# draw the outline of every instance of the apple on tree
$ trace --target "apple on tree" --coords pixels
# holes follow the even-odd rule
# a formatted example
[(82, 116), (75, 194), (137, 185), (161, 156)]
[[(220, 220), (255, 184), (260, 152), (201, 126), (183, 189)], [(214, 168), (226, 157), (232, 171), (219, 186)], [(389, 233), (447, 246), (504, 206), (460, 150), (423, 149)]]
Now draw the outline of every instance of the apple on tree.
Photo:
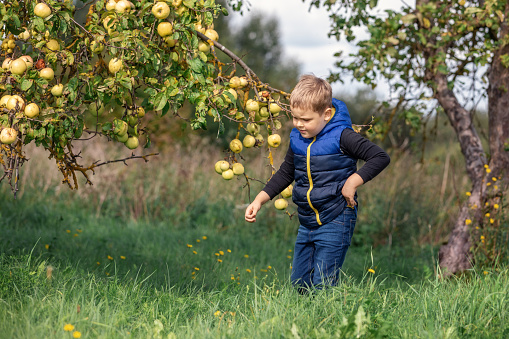
[(278, 198), (274, 203), (275, 208), (279, 210), (283, 210), (287, 208), (288, 206), (288, 202), (287, 200), (283, 198)]
[(25, 62), (27, 69), (31, 69), (33, 66), (33, 59), (28, 55), (24, 55), (19, 58), (21, 59)]
[(234, 173), (232, 169), (229, 169), (223, 172), (222, 173), (222, 177), (226, 180), (230, 180), (234, 177)]
[(15, 129), (11, 128), (4, 128), (0, 133), (0, 142), (3, 144), (11, 144), (16, 140), (18, 132)]
[(233, 139), (230, 143), (230, 149), (235, 153), (239, 153), (242, 151), (243, 145), (242, 147), (242, 142), (238, 139)]
[(169, 22), (168, 22), (164, 21), (166, 22), (162, 22), (157, 26), (157, 30), (158, 34), (162, 37), (165, 37), (171, 35), (173, 32), (173, 25)]
[(44, 3), (39, 3), (35, 6), (34, 11), (34, 13), (35, 15), (44, 19), (48, 17), (51, 13), (51, 10), (49, 6)]
[(108, 70), (109, 68), (110, 73), (114, 74), (121, 70), (123, 68), (123, 64), (121, 59), (115, 57), (111, 59), (108, 65)]
[(232, 166), (233, 173), (236, 175), (240, 175), (244, 173), (244, 166), (240, 163), (234, 163)]
[(274, 147), (272, 148), (277, 148), (281, 143), (281, 138), (279, 134), (273, 134), (268, 137), (268, 142), (269, 146)]
[(292, 197), (293, 187), (294, 186), (290, 185), (282, 191), (281, 194), (284, 198), (288, 198)]
[(12, 74), (21, 75), (27, 70), (27, 66), (24, 60), (20, 58), (18, 58), (10, 63), (10, 67), (9, 67)]
[(256, 138), (251, 135), (246, 135), (243, 140), (243, 146), (247, 148), (251, 148), (251, 147), (255, 146), (256, 142)]
[(132, 149), (136, 149), (139, 145), (139, 141), (137, 137), (136, 136), (132, 136), (128, 138), (128, 139), (125, 143), (126, 147), (132, 150)]
[(54, 85), (51, 89), (51, 94), (56, 97), (58, 97), (62, 96), (63, 90), (63, 84), (56, 84), (58, 85)]
[(39, 115), (40, 110), (37, 104), (35, 103), (30, 103), (25, 107), (24, 114), (29, 118), (33, 118)]
[(162, 20), (166, 19), (169, 15), (170, 13), (170, 9), (168, 5), (164, 2), (157, 2), (152, 8), (152, 12), (154, 16), (158, 19)]
[(39, 76), (43, 79), (50, 81), (54, 79), (54, 73), (53, 69), (52, 69), (48, 67), (41, 69), (39, 72)]

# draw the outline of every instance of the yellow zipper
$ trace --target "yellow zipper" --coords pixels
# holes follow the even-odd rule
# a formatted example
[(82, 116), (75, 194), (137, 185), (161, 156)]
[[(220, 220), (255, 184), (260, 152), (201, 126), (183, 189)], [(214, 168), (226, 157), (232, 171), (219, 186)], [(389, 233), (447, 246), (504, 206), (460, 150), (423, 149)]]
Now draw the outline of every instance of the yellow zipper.
[(318, 211), (315, 209), (311, 202), (310, 195), (311, 191), (313, 188), (313, 184), (310, 167), (310, 150), (311, 146), (316, 140), (316, 135), (313, 140), (309, 145), (307, 149), (307, 171), (309, 183), (310, 186), (308, 191), (307, 192), (307, 196), (308, 202), (313, 211), (315, 212), (316, 216), (317, 224), (322, 225), (321, 221), (320, 220)]

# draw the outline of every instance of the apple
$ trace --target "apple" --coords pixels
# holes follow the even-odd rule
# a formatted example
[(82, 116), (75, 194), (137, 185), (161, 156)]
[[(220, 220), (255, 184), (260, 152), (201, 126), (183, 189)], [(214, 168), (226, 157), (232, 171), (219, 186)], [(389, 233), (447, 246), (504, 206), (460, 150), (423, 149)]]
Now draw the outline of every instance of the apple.
[(247, 86), (248, 84), (247, 78), (245, 76), (241, 76), (243, 77), (240, 77), (240, 87), (242, 87), (242, 88)]
[(116, 1), (112, 0), (109, 0), (106, 5), (106, 10), (110, 11), (115, 10), (116, 5)]
[(131, 7), (128, 1), (125, 0), (121, 0), (117, 2), (115, 6), (115, 11), (118, 13), (123, 13), (130, 10), (131, 8)]
[(37, 116), (39, 114), (40, 110), (37, 104), (33, 103), (29, 103), (25, 108), (24, 113), (28, 118), (33, 118)]
[(199, 23), (195, 23), (194, 26), (196, 31), (202, 33), (203, 35), (206, 31), (206, 28), (202, 26), (201, 22), (197, 22)]
[(259, 103), (257, 101), (250, 99), (249, 99), (246, 104), (246, 110), (249, 111), (258, 111), (260, 108)]
[(240, 78), (238, 76), (234, 76), (230, 79), (229, 84), (229, 86), (232, 88), (236, 88), (240, 87), (240, 82), (241, 84)]
[(260, 126), (258, 124), (254, 123), (248, 123), (246, 127), (247, 131), (252, 134), (255, 135), (259, 134), (260, 130)]
[(261, 107), (259, 111), (259, 114), (261, 118), (266, 118), (270, 116), (268, 115), (270, 115), (268, 110), (267, 107)]
[(26, 71), (27, 67), (26, 63), (20, 58), (18, 58), (10, 63), (10, 67), (9, 67), (12, 74), (21, 75)]
[(152, 13), (156, 18), (161, 20), (165, 19), (169, 16), (170, 12), (170, 9), (168, 5), (164, 2), (157, 2), (152, 8)]
[(128, 138), (128, 139), (125, 143), (126, 147), (132, 150), (132, 149), (136, 149), (139, 145), (139, 141), (137, 137), (136, 136), (132, 136)]
[(173, 32), (173, 27), (171, 23), (169, 22), (162, 22), (157, 26), (157, 30), (158, 34), (162, 37), (165, 37), (171, 35)]
[(240, 163), (234, 163), (232, 167), (233, 173), (236, 175), (240, 175), (244, 173), (244, 166)]
[(123, 67), (122, 60), (118, 58), (112, 58), (109, 63), (108, 68), (110, 72), (114, 74), (121, 70)]
[(96, 102), (94, 102), (89, 105), (89, 111), (91, 114), (92, 115), (96, 117), (102, 115), (104, 112), (105, 108), (102, 104), (98, 107)]
[(43, 3), (39, 3), (35, 6), (34, 11), (34, 13), (35, 15), (44, 19), (50, 15), (51, 14), (51, 10), (50, 7)]
[(242, 151), (243, 145), (242, 147), (242, 143), (239, 139), (235, 139), (230, 142), (230, 149), (235, 153), (239, 153)]
[(167, 46), (171, 48), (175, 46), (177, 41), (179, 40), (175, 39), (172, 39), (174, 38), (167, 36), (169, 37), (165, 37), (164, 42), (165, 42)]
[(232, 169), (229, 169), (223, 172), (222, 173), (222, 177), (226, 180), (230, 180), (234, 177), (234, 173)]
[(8, 101), (11, 97), (10, 95), (5, 95), (1, 97), (0, 102), (0, 107), (6, 107), (6, 105)]
[(58, 85), (54, 85), (51, 90), (51, 94), (56, 97), (58, 97), (62, 96), (63, 90), (63, 84), (56, 84)]
[(92, 52), (97, 54), (101, 53), (104, 49), (104, 45), (101, 43), (94, 40), (94, 41), (91, 42), (90, 47), (90, 48)]
[(293, 186), (291, 185), (290, 185), (282, 191), (281, 194), (284, 198), (290, 198), (292, 195), (293, 190)]
[(4, 128), (0, 133), (0, 142), (4, 144), (11, 144), (16, 140), (18, 132), (14, 129), (12, 128)]
[(215, 30), (211, 29), (207, 29), (204, 34), (206, 36), (210, 39), (216, 41), (218, 41), (218, 37), (219, 38), (218, 34)]
[(177, 8), (182, 4), (182, 0), (173, 0), (172, 3), (172, 5), (176, 8)]
[(288, 202), (287, 200), (283, 198), (278, 198), (274, 203), (275, 208), (279, 210), (283, 210), (287, 208), (288, 206)]
[(54, 39), (50, 39), (46, 44), (47, 49), (49, 49), (51, 51), (58, 51), (60, 50), (60, 46), (58, 41)]
[(244, 139), (243, 140), (243, 146), (247, 148), (251, 148), (252, 147), (256, 144), (256, 138), (251, 135), (246, 135)]
[[(229, 88), (228, 91), (234, 98), (234, 99), (236, 102), (238, 95), (234, 88)], [(225, 94), (222, 95), (227, 103), (232, 103), (232, 101), (229, 96), (228, 96)]]
[(121, 136), (117, 136), (117, 141), (118, 141), (125, 144), (128, 140), (129, 139), (129, 135), (127, 133)]
[(31, 69), (33, 66), (33, 59), (28, 55), (24, 55), (19, 58), (21, 59), (25, 62), (27, 69)]
[(143, 107), (137, 107), (136, 111), (138, 118), (143, 118), (145, 115), (145, 111)]
[(112, 29), (115, 23), (114, 17), (110, 16), (108, 16), (104, 18), (103, 23), (104, 28), (108, 30), (108, 32)]
[(23, 99), (19, 96), (18, 95), (14, 95), (10, 97), (6, 104), (6, 108), (10, 110), (16, 110), (14, 109), (22, 110), (24, 109), (25, 103)]
[(211, 48), (211, 47), (207, 42), (201, 41), (198, 46), (199, 51), (203, 52), (204, 53), (209, 53)]
[(281, 144), (281, 138), (279, 134), (273, 134), (268, 137), (268, 142), (269, 146), (276, 148)]
[(11, 64), (13, 60), (11, 58), (7, 58), (3, 61), (2, 66), (2, 68), (8, 70), (10, 68), (10, 64)]
[(25, 31), (19, 34), (18, 37), (19, 39), (26, 40), (30, 38), (30, 34), (28, 30), (25, 27)]
[(128, 125), (125, 121), (117, 119), (116, 118), (113, 122), (113, 132), (118, 136), (122, 136), (126, 134), (128, 130)]
[(54, 79), (54, 72), (51, 68), (47, 67), (42, 69), (41, 69), (39, 73), (39, 76), (43, 79), (50, 81)]
[(265, 142), (263, 135), (261, 134), (259, 134), (255, 136), (256, 141), (260, 144), (263, 144), (264, 140)]
[(280, 110), (281, 112), (281, 108), (278, 104), (274, 103), (272, 103), (269, 105), (269, 109), (272, 114), (274, 115), (272, 116), (278, 116), (275, 114), (279, 114)]
[(228, 162), (224, 161), (225, 160), (221, 160), (216, 162), (214, 168), (217, 174), (222, 174), (223, 171), (222, 167), (223, 165), (225, 169), (223, 170), (226, 170), (230, 167), (229, 166)]

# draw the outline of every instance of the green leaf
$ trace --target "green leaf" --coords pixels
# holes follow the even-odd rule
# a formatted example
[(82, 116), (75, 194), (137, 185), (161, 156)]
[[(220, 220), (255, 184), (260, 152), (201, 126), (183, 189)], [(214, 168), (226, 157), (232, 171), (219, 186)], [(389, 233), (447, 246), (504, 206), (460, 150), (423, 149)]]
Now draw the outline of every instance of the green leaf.
[(34, 19), (33, 17), (33, 21), (36, 28), (39, 32), (43, 32), (45, 29), (45, 25), (43, 19), (39, 17), (35, 17)]
[(23, 81), (21, 83), (20, 89), (23, 91), (27, 91), (33, 84), (33, 80), (29, 79), (23, 79)]
[(203, 62), (199, 59), (193, 59), (189, 61), (189, 65), (192, 70), (197, 73), (201, 73), (202, 72)]

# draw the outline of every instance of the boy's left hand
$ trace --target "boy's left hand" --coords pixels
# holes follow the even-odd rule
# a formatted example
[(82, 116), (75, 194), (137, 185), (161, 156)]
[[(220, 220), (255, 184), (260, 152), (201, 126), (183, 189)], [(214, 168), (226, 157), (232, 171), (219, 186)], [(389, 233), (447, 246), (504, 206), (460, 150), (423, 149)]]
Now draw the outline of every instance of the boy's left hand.
[(342, 189), (342, 194), (344, 197), (346, 201), (348, 206), (352, 208), (356, 206), (357, 203), (356, 203), (355, 199), (354, 199), (357, 187), (363, 184), (364, 182), (363, 180), (358, 174), (354, 173), (347, 180), (344, 185)]

